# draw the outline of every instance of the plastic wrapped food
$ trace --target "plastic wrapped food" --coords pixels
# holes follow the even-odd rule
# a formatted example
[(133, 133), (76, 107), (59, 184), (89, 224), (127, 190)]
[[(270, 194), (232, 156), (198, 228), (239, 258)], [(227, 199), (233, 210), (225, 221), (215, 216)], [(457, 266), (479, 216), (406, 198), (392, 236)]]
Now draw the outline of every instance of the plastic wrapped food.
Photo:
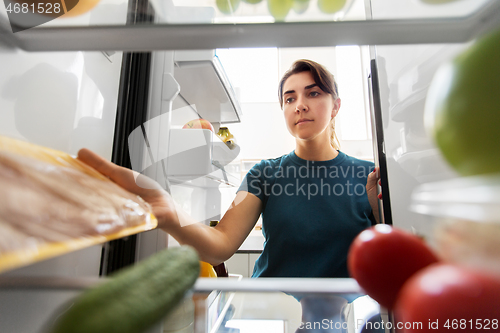
[[(152, 229), (156, 224), (149, 205), (139, 197), (123, 189), (108, 179), (68, 155), (62, 159), (56, 156), (52, 161), (48, 158), (34, 158), (0, 148), (0, 270), (7, 254), (31, 253), (36, 257), (39, 251), (46, 251), (47, 246), (75, 243), (81, 242), (78, 246), (73, 245), (67, 246), (67, 250), (83, 247), (82, 239), (87, 246), (141, 231)], [(59, 250), (41, 257), (54, 256)], [(11, 263), (6, 266), (17, 266)]]

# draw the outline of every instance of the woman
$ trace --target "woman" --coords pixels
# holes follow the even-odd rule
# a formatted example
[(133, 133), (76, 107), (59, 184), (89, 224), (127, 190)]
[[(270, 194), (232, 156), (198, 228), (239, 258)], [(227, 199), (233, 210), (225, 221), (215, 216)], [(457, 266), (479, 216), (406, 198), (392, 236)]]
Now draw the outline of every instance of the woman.
[(137, 174), (128, 169), (117, 166), (84, 149), (79, 152), (78, 158), (96, 169), (126, 189), (139, 195), (151, 204), (160, 227), (182, 244), (188, 244), (196, 248), (202, 260), (215, 265), (225, 261), (234, 254), (254, 227), (261, 213), (263, 217), (263, 232), (266, 239), (261, 257), (257, 260), (253, 276), (292, 277), (348, 277), (346, 261), (348, 247), (357, 234), (372, 224), (378, 216), (376, 187), (378, 176), (373, 167), (373, 163), (354, 159), (337, 150), (335, 142), (334, 120), (339, 110), (341, 103), (333, 76), (322, 66), (310, 60), (298, 60), (282, 78), (279, 88), (279, 97), (288, 129), (296, 141), (296, 149), (291, 153), (273, 160), (264, 160), (252, 168), (241, 185), (233, 202), (217, 226), (213, 228), (195, 222), (192, 218), (176, 207), (170, 195), (155, 184), (139, 184), (147, 179), (135, 179)]

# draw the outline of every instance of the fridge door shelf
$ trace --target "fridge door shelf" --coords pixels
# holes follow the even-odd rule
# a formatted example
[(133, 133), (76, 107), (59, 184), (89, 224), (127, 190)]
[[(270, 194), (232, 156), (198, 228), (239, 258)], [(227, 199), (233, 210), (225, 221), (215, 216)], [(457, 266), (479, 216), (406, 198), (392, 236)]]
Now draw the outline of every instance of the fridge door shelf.
[(202, 118), (214, 123), (233, 123), (241, 121), (242, 112), (235, 93), (227, 76), (219, 60), (215, 54), (215, 50), (192, 51), (175, 51), (174, 61), (175, 65), (174, 76), (181, 88), (179, 95), (173, 102), (173, 110), (180, 109), (187, 106), (192, 107), (197, 114)]
[(412, 198), (412, 210), (418, 213), (433, 216), (437, 218), (447, 218), (474, 221), (478, 223), (491, 223), (500, 224), (500, 175), (486, 175), (484, 176), (477, 176), (463, 177), (442, 181), (423, 184), (418, 187), (413, 191)]
[[(394, 156), (394, 161), (398, 163), (403, 171), (413, 178), (417, 180), (420, 184), (432, 182), (442, 179), (449, 178), (450, 167), (444, 160), (440, 151), (436, 148), (428, 148), (430, 149), (425, 149), (410, 151), (406, 151), (400, 155)], [(419, 161), (423, 161), (426, 163), (416, 163)]]
[(417, 213), (430, 216), (433, 224), (433, 231), (430, 241), (439, 257), (445, 261), (492, 273), (500, 276), (500, 244), (498, 240), (500, 236), (500, 174), (465, 177), (425, 184), (421, 185), (414, 190), (412, 197), (412, 210)]
[(189, 186), (204, 187), (217, 187), (221, 185), (226, 186), (237, 186), (239, 180), (230, 173), (225, 170), (225, 167), (238, 156), (240, 149), (236, 144), (232, 150), (216, 136), (212, 131), (205, 129), (172, 129), (170, 133), (169, 156), (167, 160), (167, 174), (170, 182), (174, 184), (184, 184)]
[(396, 122), (410, 122), (414, 120), (415, 116), (415, 112), (410, 112), (414, 109), (420, 110), (423, 109), (425, 100), (429, 86), (427, 85), (414, 92), (406, 98), (402, 100), (393, 106), (390, 111), (392, 120)]

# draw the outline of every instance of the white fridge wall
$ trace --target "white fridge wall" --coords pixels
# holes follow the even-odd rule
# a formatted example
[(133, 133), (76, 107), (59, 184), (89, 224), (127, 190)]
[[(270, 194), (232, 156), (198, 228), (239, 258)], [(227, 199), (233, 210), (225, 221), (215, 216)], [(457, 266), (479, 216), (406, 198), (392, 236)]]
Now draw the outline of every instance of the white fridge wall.
[[(111, 159), (122, 57), (122, 52), (111, 53), (107, 55), (101, 52), (80, 52), (34, 53), (0, 48), (0, 135), (16, 138), (63, 151), (75, 155), (81, 147), (87, 147), (108, 159)], [(0, 295), (0, 333), (38, 333), (57, 307), (76, 294), (74, 291), (13, 291), (1, 290)], [(99, 276), (101, 253), (101, 245), (88, 248), (2, 274), (20, 276), (57, 276), (62, 277)], [(102, 20), (105, 15), (113, 22), (125, 23), (127, 2), (119, 0), (111, 4), (113, 11), (104, 3), (101, 10), (94, 10), (91, 15), (82, 16), (79, 20), (91, 22)]]
[(75, 155), (81, 147), (87, 147), (109, 159), (111, 154), (115, 120), (122, 52), (114, 54), (109, 58), (100, 52), (36, 53), (28, 53), (21, 51), (5, 51), (1, 54), (0, 71), (2, 75), (0, 79), (0, 134), (16, 138), (63, 151)]

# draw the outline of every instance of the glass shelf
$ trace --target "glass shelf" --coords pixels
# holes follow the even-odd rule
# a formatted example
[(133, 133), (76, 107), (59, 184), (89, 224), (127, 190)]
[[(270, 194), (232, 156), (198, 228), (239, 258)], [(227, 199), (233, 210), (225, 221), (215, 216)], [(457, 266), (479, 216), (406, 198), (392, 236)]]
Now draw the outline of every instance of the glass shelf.
[[(326, 8), (323, 4), (329, 1), (313, 0), (292, 0), (286, 1), (262, 0), (254, 4), (244, 0), (150, 0), (137, 8), (140, 14), (154, 15), (155, 19), (152, 23), (140, 23), (153, 25), (170, 24), (213, 24), (218, 25), (259, 24), (283, 22), (309, 22), (356, 21), (372, 19), (371, 14), (375, 15), (374, 19), (379, 20), (395, 19), (462, 18), (472, 15), (479, 10), (495, 0), (451, 0), (440, 4), (435, 0), (377, 0), (374, 8), (367, 9), (366, 0), (341, 0), (329, 2), (336, 4)], [(96, 6), (89, 11), (78, 16), (66, 17), (60, 17), (44, 24), (38, 28), (58, 27), (111, 26), (125, 25), (125, 17), (121, 20), (107, 15), (99, 14), (118, 7), (122, 1), (112, 0), (100, 0)], [(229, 2), (236, 4), (233, 9), (228, 7)], [(218, 5), (225, 2), (227, 5)]]
[[(382, 317), (387, 323), (387, 313), (374, 301), (364, 294), (354, 279), (326, 278), (321, 279), (301, 278), (271, 278), (249, 279), (234, 274), (227, 278), (199, 278), (192, 289), (169, 315), (163, 321), (144, 333), (157, 332), (197, 332), (201, 333), (230, 332), (265, 332), (256, 328), (260, 324), (273, 325), (281, 330), (275, 332), (317, 332), (311, 325), (327, 325), (328, 329), (324, 326), (322, 332), (334, 332), (336, 325), (349, 332), (360, 331), (361, 325), (380, 324), (376, 318)], [(103, 280), (92, 278), (65, 278), (53, 279), (49, 277), (19, 277), (0, 277), (0, 299), (8, 297), (10, 306), (5, 308), (1, 315), (6, 319), (4, 325), (9, 326), (9, 314), (26, 304), (27, 295), (49, 294), (58, 300), (49, 307), (45, 306), (40, 317), (40, 326), (45, 325), (71, 305), (71, 300), (83, 290), (92, 287)], [(302, 330), (296, 331), (302, 325)], [(233, 330), (238, 327), (241, 331)]]
[(154, 23), (125, 24), (125, 12), (122, 19), (107, 19), (115, 1), (102, 0), (91, 12), (72, 18), (57, 18), (40, 26), (13, 34), (10, 30), (5, 9), (1, 9), (0, 39), (4, 44), (30, 51), (115, 50), (132, 51), (190, 49), (211, 49), (229, 47), (294, 47), (348, 45), (376, 45), (430, 43), (455, 43), (468, 41), (485, 31), (499, 26), (500, 2), (493, 0), (463, 0), (431, 5), (421, 0), (387, 0), (375, 2), (373, 8), (365, 8), (365, 0), (346, 1), (344, 7), (335, 13), (327, 14), (318, 9), (318, 0), (310, 0), (304, 13), (299, 14), (292, 8), (283, 19), (274, 19), (268, 8), (268, 0), (264, 0), (254, 5), (241, 1), (236, 10), (230, 14), (225, 14), (216, 6), (216, 0), (195, 0), (189, 1), (151, 0), (145, 14), (154, 16)]

